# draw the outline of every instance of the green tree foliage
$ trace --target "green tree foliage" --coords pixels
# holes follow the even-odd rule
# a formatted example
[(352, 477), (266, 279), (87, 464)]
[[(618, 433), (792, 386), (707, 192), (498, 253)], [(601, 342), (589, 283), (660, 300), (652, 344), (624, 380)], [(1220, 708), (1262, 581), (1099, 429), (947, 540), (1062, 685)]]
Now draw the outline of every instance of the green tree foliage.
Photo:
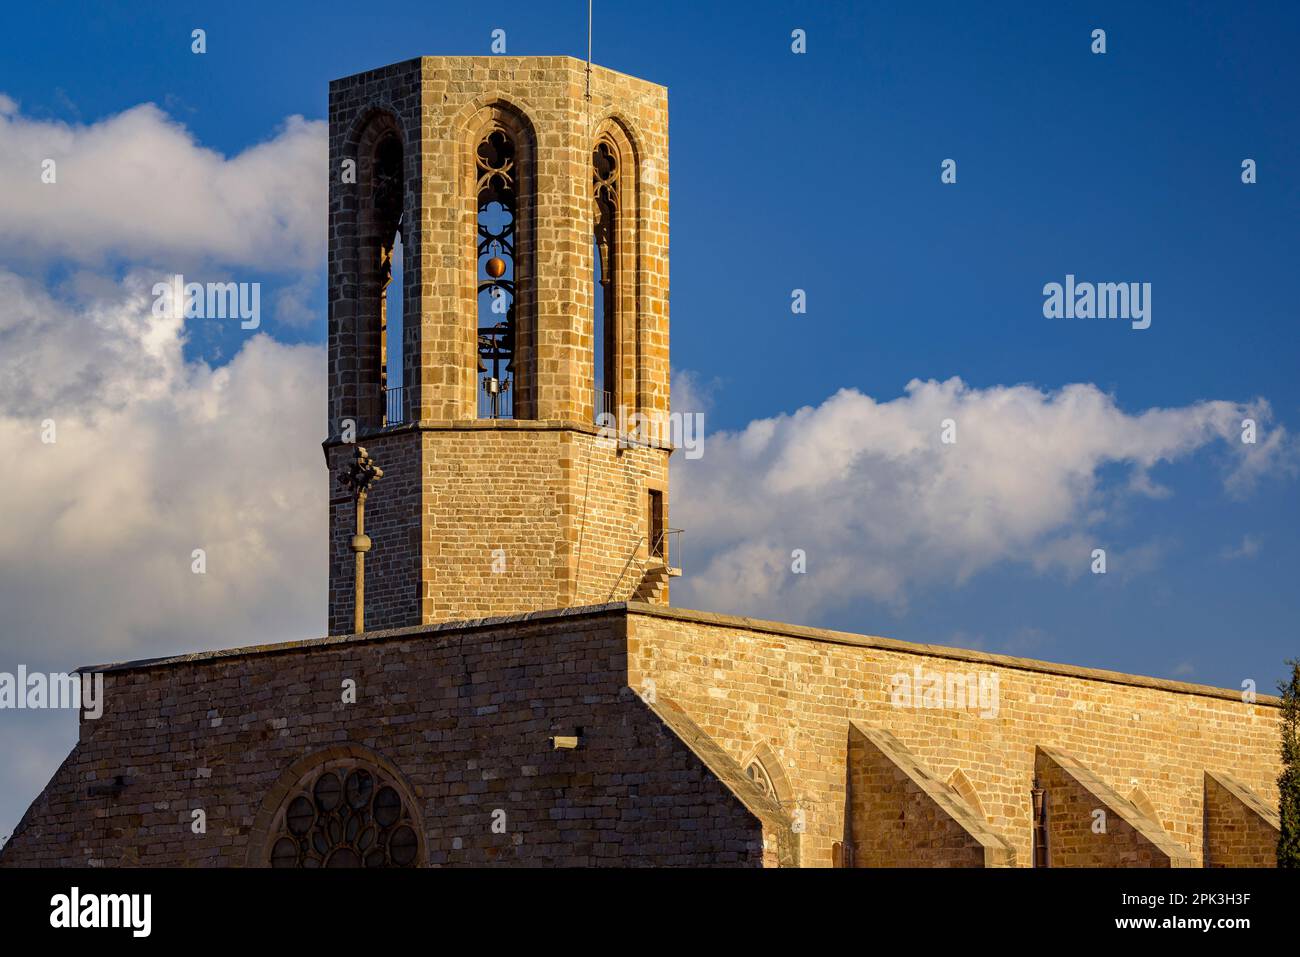
[(1278, 779), (1279, 791), (1280, 834), (1277, 849), (1277, 864), (1279, 868), (1300, 868), (1300, 658), (1287, 661), (1291, 668), (1290, 680), (1278, 684), (1282, 699), (1281, 728), (1281, 749), (1282, 769)]

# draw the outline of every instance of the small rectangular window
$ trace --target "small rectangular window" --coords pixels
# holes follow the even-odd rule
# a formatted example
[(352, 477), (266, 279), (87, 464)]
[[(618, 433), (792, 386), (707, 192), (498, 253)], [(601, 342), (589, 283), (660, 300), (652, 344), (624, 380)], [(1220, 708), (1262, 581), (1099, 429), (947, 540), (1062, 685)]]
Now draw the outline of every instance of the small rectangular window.
[(648, 519), (649, 539), (650, 545), (649, 552), (652, 557), (666, 560), (666, 548), (664, 535), (665, 525), (664, 502), (664, 493), (660, 490), (650, 489), (648, 493), (649, 514)]
[(1035, 785), (1031, 792), (1033, 821), (1033, 852), (1032, 863), (1034, 867), (1050, 867), (1050, 859), (1048, 848), (1047, 793), (1035, 780)]

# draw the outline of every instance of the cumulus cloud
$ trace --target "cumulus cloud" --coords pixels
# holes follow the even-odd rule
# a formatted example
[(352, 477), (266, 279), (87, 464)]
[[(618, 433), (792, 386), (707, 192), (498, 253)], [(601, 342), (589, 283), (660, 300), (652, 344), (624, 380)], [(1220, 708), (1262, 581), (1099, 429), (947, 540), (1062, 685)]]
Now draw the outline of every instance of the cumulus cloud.
[(706, 381), (697, 373), (692, 370), (683, 370), (672, 374), (670, 398), (673, 411), (684, 414), (691, 415), (698, 413), (706, 414), (712, 409), (715, 397), (722, 384), (720, 379), (716, 377)]
[(313, 307), (313, 299), (321, 294), (323, 290), (319, 277), (307, 275), (277, 292), (274, 298), (274, 313), (276, 320), (290, 327), (307, 328), (318, 322), (323, 324), (324, 316), (322, 310)]
[[(25, 117), (12, 99), (0, 93), (0, 182), (6, 183), (4, 212), (0, 217), (0, 248), (10, 257), (59, 257), (83, 263), (98, 263), (110, 254), (144, 262), (163, 252), (176, 261), (201, 259), (268, 270), (319, 268), (324, 254), (326, 123), (292, 116), (272, 138), (229, 158), (198, 144), (189, 130), (152, 104), (143, 104), (85, 126)], [(41, 182), (45, 161), (54, 160), (55, 183)]]
[[(852, 389), (842, 390), (820, 405), (707, 436), (703, 458), (674, 464), (674, 523), (688, 528), (694, 562), (675, 596), (698, 607), (791, 619), (866, 598), (903, 606), (914, 594), (935, 584), (961, 583), (995, 563), (1023, 563), (1042, 571), (1060, 567), (1072, 575), (1087, 567), (1097, 528), (1116, 496), (1166, 495), (1151, 475), (1159, 465), (1184, 459), (1214, 444), (1224, 452), (1222, 479), (1228, 494), (1244, 494), (1263, 474), (1294, 468), (1286, 430), (1263, 428), (1256, 444), (1241, 443), (1241, 419), (1272, 420), (1267, 402), (1204, 401), (1177, 408), (1129, 413), (1093, 384), (1073, 384), (1051, 393), (1027, 385), (976, 389), (955, 378), (943, 382), (912, 380), (901, 397), (881, 402)], [(1148, 571), (1160, 558), (1161, 543), (1142, 543), (1129, 548), (1135, 569)], [(1128, 481), (1117, 489), (1102, 481), (1101, 471), (1110, 465), (1127, 469)], [(808, 574), (791, 574), (794, 549), (807, 552)], [(956, 443), (942, 442), (942, 422), (953, 420)]]
[[(122, 657), (317, 634), (324, 629), (326, 480), (318, 441), (323, 431), (324, 357), (320, 347), (284, 346), (263, 335), (251, 337), (229, 363), (218, 368), (183, 359), (183, 321), (152, 315), (151, 276), (132, 273), (109, 294), (100, 287), (86, 299), (64, 300), (11, 273), (0, 272), (0, 299), (10, 304), (0, 315), (0, 449), (0, 483), (10, 504), (0, 545), (0, 605), (8, 610), (5, 654), (40, 652), (66, 666)], [(206, 551), (207, 574), (191, 573), (193, 549)], [(42, 442), (52, 427), (55, 442)]]

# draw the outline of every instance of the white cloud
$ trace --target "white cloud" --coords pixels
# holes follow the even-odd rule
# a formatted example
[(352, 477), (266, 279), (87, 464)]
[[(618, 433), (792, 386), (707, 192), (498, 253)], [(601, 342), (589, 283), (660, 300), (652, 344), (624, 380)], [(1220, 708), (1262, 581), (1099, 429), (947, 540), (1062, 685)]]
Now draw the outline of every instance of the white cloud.
[[(229, 158), (199, 145), (189, 131), (152, 104), (144, 104), (86, 126), (24, 117), (12, 99), (0, 93), (0, 181), (6, 184), (0, 224), (0, 248), (11, 258), (24, 257), (38, 263), (51, 255), (85, 263), (98, 263), (111, 254), (141, 262), (164, 253), (173, 261), (207, 260), (267, 270), (319, 268), (325, 251), (326, 123), (292, 116), (273, 138)], [(40, 180), (44, 160), (56, 162), (57, 182), (48, 185)]]
[(276, 292), (274, 299), (274, 316), (277, 321), (291, 327), (309, 328), (316, 323), (321, 323), (322, 331), (324, 316), (322, 311), (313, 307), (313, 299), (319, 295), (322, 290), (322, 284), (319, 277), (309, 274)]
[[(994, 564), (1016, 562), (1039, 568), (1087, 569), (1092, 548), (1108, 546), (1090, 534), (1103, 522), (1115, 496), (1165, 495), (1149, 474), (1159, 464), (1179, 461), (1212, 444), (1220, 444), (1230, 464), (1223, 481), (1230, 494), (1241, 494), (1269, 470), (1292, 470), (1291, 448), (1284, 429), (1262, 426), (1258, 445), (1240, 443), (1240, 421), (1248, 414), (1264, 425), (1272, 417), (1266, 402), (1209, 401), (1129, 415), (1095, 385), (1077, 384), (1049, 393), (1030, 386), (971, 388), (955, 377), (944, 382), (913, 380), (902, 396), (883, 403), (853, 390), (842, 390), (817, 407), (751, 423), (739, 432), (709, 434), (702, 459), (674, 463), (673, 521), (686, 528), (695, 562), (674, 595), (682, 604), (791, 620), (867, 597), (901, 606), (926, 586), (960, 583)], [(1108, 574), (1127, 553), (1131, 570), (1149, 571), (1162, 554), (1160, 543), (1135, 543), (1108, 553)], [(1099, 471), (1115, 463), (1129, 470), (1129, 482), (1104, 488)], [(791, 551), (807, 550), (808, 574), (791, 573)], [(956, 444), (941, 443), (941, 421), (956, 421)]]
[(672, 410), (684, 414), (707, 413), (712, 409), (716, 393), (722, 386), (721, 380), (716, 377), (706, 382), (702, 380), (700, 375), (691, 370), (683, 370), (672, 374), (670, 399)]
[[(105, 659), (318, 634), (325, 627), (325, 477), (320, 449), (324, 404), (324, 355), (320, 347), (288, 347), (261, 335), (250, 338), (230, 363), (219, 368), (183, 360), (182, 321), (152, 316), (150, 286), (156, 277), (131, 274), (109, 297), (101, 290), (83, 301), (60, 300), (13, 274), (0, 273), (0, 297), (13, 307), (0, 314), (0, 479), (9, 503), (0, 540), (0, 607), (23, 609), (8, 625), (5, 656), (38, 650), (62, 667)], [(191, 574), (191, 552), (198, 547), (207, 551), (207, 575)], [(44, 420), (53, 420), (58, 440), (52, 445), (41, 441)]]

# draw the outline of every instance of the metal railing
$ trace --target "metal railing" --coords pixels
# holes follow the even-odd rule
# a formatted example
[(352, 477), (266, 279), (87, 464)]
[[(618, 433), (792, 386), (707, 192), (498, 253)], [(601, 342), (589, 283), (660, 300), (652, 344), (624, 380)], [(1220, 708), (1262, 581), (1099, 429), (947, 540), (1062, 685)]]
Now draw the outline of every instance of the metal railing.
[(594, 412), (593, 419), (596, 424), (602, 424), (601, 419), (602, 416), (614, 416), (618, 413), (614, 407), (614, 401), (612, 392), (604, 390), (596, 390), (594, 398)]
[[(670, 570), (670, 574), (680, 575), (681, 569), (680, 535), (685, 530), (678, 528), (668, 528), (660, 532), (656, 537), (649, 551), (649, 558), (659, 561)], [(678, 564), (673, 563), (674, 558)]]
[(409, 406), (406, 386), (383, 389), (385, 411), (384, 426), (401, 424), (409, 421)]
[(513, 419), (513, 409), (511, 379), (497, 380), (481, 375), (478, 397), (478, 419)]
[[(684, 530), (677, 528), (669, 528), (661, 532), (655, 537), (654, 546), (648, 551), (647, 560), (643, 562), (638, 553), (641, 547), (646, 541), (646, 536), (639, 536), (609, 594), (607, 601), (613, 601), (630, 567), (635, 563), (638, 568), (640, 575), (632, 590), (634, 596), (650, 565), (664, 567), (669, 577), (679, 577), (682, 573), (680, 544), (680, 536)], [(670, 563), (670, 556), (674, 556), (679, 564), (675, 566)]]

